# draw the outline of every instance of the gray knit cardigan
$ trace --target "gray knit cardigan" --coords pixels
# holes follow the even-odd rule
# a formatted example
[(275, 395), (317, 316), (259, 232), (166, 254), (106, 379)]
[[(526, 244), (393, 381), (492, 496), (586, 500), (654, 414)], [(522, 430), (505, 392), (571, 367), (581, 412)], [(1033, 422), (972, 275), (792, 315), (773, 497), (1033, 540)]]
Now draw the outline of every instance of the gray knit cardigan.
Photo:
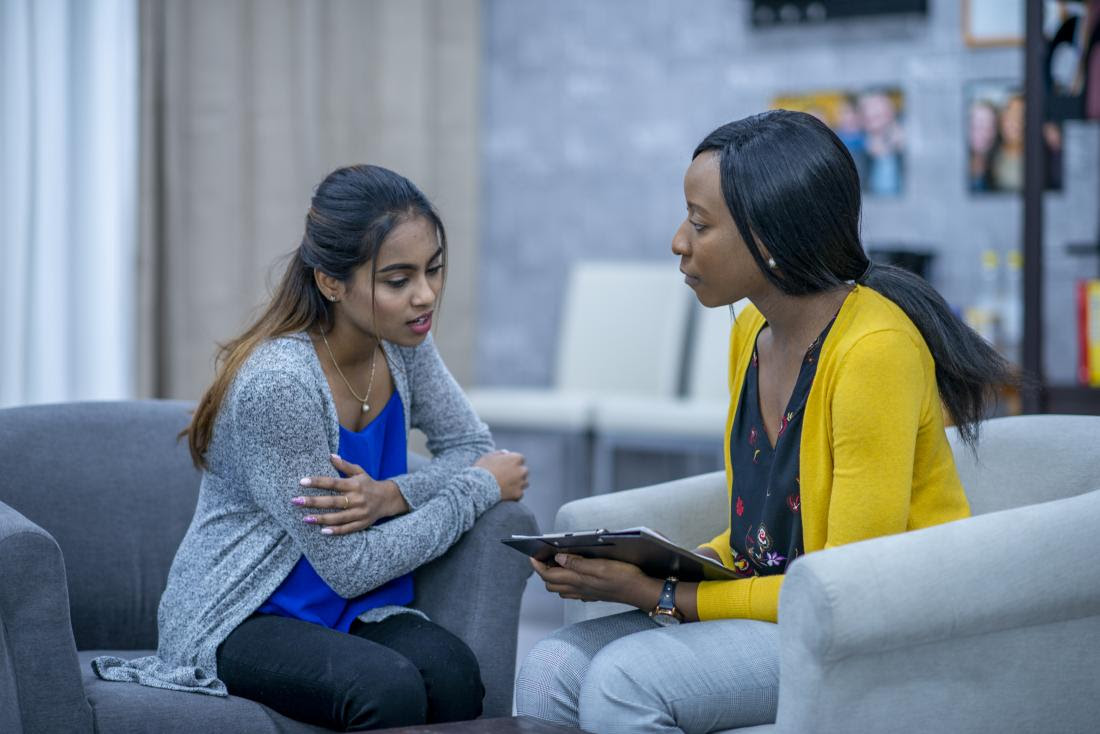
[[(159, 638), (157, 655), (130, 660), (105, 656), (92, 661), (94, 673), (109, 681), (130, 681), (161, 688), (227, 696), (225, 684), (217, 678), (216, 650), (228, 635), (270, 597), (303, 555), (336, 593), (347, 598), (361, 595), (440, 556), (501, 496), (493, 475), (471, 464), (494, 447), (489, 433), (442, 362), (430, 336), (414, 349), (383, 343), (386, 358), (405, 409), (405, 428), (416, 427), (425, 432), (433, 460), (419, 471), (393, 478), (412, 511), (384, 524), (348, 535), (326, 536), (301, 520), (305, 513), (289, 501), (307, 491), (298, 484), (303, 476), (337, 476), (328, 456), (339, 449), (339, 423), (332, 396), (312, 343), (304, 333), (265, 342), (250, 356), (231, 385), (216, 420), (194, 517), (173, 561), (158, 612)], [(372, 610), (374, 620), (404, 608)]]

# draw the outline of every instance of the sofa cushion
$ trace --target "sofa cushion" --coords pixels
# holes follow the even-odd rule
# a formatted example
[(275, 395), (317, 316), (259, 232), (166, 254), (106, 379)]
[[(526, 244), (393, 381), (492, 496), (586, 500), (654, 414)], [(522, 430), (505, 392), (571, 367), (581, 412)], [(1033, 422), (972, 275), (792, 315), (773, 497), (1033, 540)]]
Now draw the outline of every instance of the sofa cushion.
[(243, 734), (313, 734), (329, 730), (292, 720), (256, 702), (236, 696), (220, 697), (159, 689), (131, 683), (110, 682), (99, 679), (92, 671), (90, 661), (101, 654), (126, 658), (152, 655), (152, 650), (92, 650), (78, 652), (84, 688), (93, 710), (96, 731), (106, 734), (140, 734), (153, 731), (163, 734), (192, 734), (196, 732), (237, 732)]

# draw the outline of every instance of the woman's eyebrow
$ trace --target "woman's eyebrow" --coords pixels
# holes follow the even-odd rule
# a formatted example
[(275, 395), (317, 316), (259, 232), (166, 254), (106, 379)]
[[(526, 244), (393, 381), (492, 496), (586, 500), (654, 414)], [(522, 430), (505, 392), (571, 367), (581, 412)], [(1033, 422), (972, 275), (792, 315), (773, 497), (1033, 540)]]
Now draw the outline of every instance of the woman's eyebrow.
[(409, 263), (395, 263), (378, 269), (377, 273), (381, 274), (384, 273), (400, 270), (413, 270), (417, 268), (416, 265)]
[[(419, 266), (409, 263), (395, 263), (378, 269), (378, 274), (401, 270), (415, 270)], [(429, 264), (441, 256), (443, 252), (443, 248), (441, 246), (428, 261)]]

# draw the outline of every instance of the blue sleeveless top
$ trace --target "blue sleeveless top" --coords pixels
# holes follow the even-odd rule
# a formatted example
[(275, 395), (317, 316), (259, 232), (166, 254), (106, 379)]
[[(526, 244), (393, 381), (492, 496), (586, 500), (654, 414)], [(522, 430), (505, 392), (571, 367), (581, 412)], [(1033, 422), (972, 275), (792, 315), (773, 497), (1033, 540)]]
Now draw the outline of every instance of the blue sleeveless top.
[[(359, 615), (371, 609), (388, 605), (406, 605), (414, 599), (412, 573), (398, 577), (363, 595), (350, 599), (341, 598), (320, 577), (303, 555), (286, 578), (256, 612), (299, 619), (344, 632), (349, 631), (352, 623)], [(365, 427), (357, 433), (340, 426), (339, 455), (347, 461), (361, 467), (373, 478), (380, 480), (407, 473), (407, 439), (404, 427), (404, 407), (396, 389), (383, 410)]]

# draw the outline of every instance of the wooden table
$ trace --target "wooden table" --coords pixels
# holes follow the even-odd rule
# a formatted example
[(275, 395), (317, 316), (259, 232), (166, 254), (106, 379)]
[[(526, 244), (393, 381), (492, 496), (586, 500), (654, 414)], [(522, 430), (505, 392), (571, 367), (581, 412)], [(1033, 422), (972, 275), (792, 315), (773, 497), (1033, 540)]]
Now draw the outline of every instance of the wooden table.
[(506, 718), (493, 718), (443, 724), (434, 724), (386, 729), (389, 734), (586, 734), (581, 729), (546, 723), (535, 719), (524, 717), (508, 717)]

